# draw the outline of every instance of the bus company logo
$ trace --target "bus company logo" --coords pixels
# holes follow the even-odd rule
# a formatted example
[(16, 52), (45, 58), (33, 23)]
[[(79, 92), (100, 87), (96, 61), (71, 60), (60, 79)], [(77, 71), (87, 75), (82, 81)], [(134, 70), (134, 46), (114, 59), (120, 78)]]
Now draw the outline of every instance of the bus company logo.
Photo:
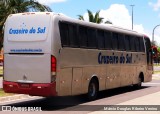
[(130, 54), (126, 54), (126, 56), (123, 55), (123, 52), (120, 56), (114, 55), (114, 53), (111, 54), (113, 55), (107, 56), (109, 55), (104, 55), (100, 52), (99, 51), (98, 58), (98, 63), (101, 64), (118, 64), (118, 63), (122, 64), (127, 63), (125, 64), (132, 63), (132, 54), (128, 55)]
[(9, 34), (18, 34), (16, 35), (21, 34), (45, 34), (46, 32), (46, 27), (32, 27), (28, 29), (26, 25), (23, 23), (22, 26), (21, 24), (19, 28), (10, 28), (9, 30)]

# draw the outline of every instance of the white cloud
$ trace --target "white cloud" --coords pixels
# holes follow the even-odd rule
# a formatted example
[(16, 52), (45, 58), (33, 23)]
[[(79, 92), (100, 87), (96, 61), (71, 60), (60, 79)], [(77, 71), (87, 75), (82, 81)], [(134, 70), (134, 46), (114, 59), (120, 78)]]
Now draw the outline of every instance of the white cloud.
[[(108, 9), (104, 10), (105, 9), (100, 10), (100, 17), (104, 18), (104, 23), (107, 20), (111, 21), (114, 24), (112, 25), (118, 26), (124, 28), (130, 29), (131, 31), (132, 27), (132, 18), (130, 14), (129, 15), (129, 10), (127, 9), (125, 5), (121, 4), (112, 4)], [(136, 31), (140, 33), (142, 33), (146, 35), (152, 40), (152, 31), (148, 30), (146, 30), (143, 26), (143, 24), (140, 24), (134, 23), (133, 27), (134, 29), (134, 31)], [(158, 30), (157, 31), (158, 27), (155, 31), (154, 37), (155, 35), (154, 40), (157, 41), (159, 43), (160, 43), (159, 40), (160, 32), (157, 32)], [(83, 15), (85, 20), (88, 21), (88, 14), (87, 12)], [(160, 31), (160, 26), (159, 29)]]
[(85, 21), (89, 21), (88, 14), (89, 13), (85, 13), (83, 16)]
[[(160, 27), (158, 27), (155, 29), (154, 36), (154, 41), (156, 41), (160, 46), (160, 38), (159, 40), (160, 36), (160, 32), (158, 31), (160, 31)], [(152, 7), (154, 11), (158, 11), (160, 8), (160, 0), (156, 0), (158, 1), (155, 3), (151, 2), (147, 3)], [(151, 33), (150, 37), (152, 38), (153, 37), (152, 34), (153, 30), (152, 32), (151, 30), (150, 35)], [(160, 17), (160, 14), (157, 16)]]
[(142, 24), (137, 25), (139, 24), (135, 24), (134, 26), (134, 30), (141, 33), (146, 33), (144, 28)]
[(53, 3), (61, 2), (65, 2), (67, 0), (37, 0), (38, 2), (44, 4), (49, 5)]
[[(129, 29), (132, 29), (132, 17), (130, 15), (128, 10), (125, 5), (121, 4), (112, 4), (108, 9), (104, 10), (102, 10), (104, 9), (100, 10), (100, 17), (104, 18), (104, 22), (108, 20), (112, 22), (113, 24), (113, 25)], [(133, 26), (134, 30), (139, 32), (141, 33), (145, 33), (144, 30), (143, 25), (141, 24), (134, 24)], [(84, 19), (88, 21), (88, 13), (85, 13), (84, 15)]]
[(114, 25), (119, 26), (126, 28), (131, 29), (131, 15), (130, 17), (128, 9), (124, 6), (126, 5), (118, 4), (114, 4), (110, 6), (109, 9), (103, 10), (100, 11), (100, 17), (103, 17), (104, 19), (104, 21), (109, 20), (114, 24)]
[(149, 2), (148, 4), (152, 7), (154, 7), (152, 8), (156, 11), (158, 11), (160, 7), (160, 0), (157, 0), (157, 3), (155, 3)]
[[(160, 33), (158, 32), (160, 29), (160, 28), (156, 28), (154, 34), (154, 41), (156, 41), (159, 46), (160, 44)], [(147, 35), (150, 39), (152, 42), (153, 33), (152, 32), (154, 31), (146, 30), (145, 31), (145, 35)]]

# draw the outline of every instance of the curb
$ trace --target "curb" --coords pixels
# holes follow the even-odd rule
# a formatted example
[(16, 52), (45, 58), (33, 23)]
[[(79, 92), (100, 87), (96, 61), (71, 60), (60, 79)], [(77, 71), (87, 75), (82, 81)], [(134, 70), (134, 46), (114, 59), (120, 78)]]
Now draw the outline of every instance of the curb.
[(13, 95), (5, 97), (0, 97), (0, 103), (12, 102), (12, 101), (25, 99), (29, 98), (33, 98), (32, 97), (28, 95), (21, 94), (19, 95)]
[(158, 74), (152, 74), (152, 77), (156, 76), (160, 77), (160, 73), (156, 73)]

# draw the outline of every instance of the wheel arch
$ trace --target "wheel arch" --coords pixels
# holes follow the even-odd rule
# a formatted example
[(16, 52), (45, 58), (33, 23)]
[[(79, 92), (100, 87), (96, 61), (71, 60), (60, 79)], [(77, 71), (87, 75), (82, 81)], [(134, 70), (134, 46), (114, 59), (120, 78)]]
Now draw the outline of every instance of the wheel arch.
[(92, 76), (89, 83), (91, 82), (91, 80), (95, 80), (96, 81), (98, 86), (98, 91), (99, 89), (99, 80), (97, 76), (95, 75)]
[(96, 99), (99, 91), (99, 81), (97, 76), (92, 76), (89, 82), (88, 89), (88, 94), (87, 92), (88, 97), (88, 100), (91, 101)]
[(142, 72), (139, 73), (139, 78), (140, 78), (143, 83), (144, 81), (144, 73)]

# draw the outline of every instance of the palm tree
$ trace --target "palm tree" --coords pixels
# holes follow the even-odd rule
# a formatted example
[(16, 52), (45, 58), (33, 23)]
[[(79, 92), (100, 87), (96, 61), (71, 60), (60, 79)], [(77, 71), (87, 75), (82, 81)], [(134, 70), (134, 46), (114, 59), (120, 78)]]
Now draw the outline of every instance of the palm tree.
[(79, 16), (79, 20), (83, 20), (84, 22), (84, 19), (82, 15), (77, 15)]
[(106, 21), (105, 24), (112, 24), (112, 22), (110, 21)]
[(5, 7), (1, 2), (0, 4), (0, 48), (1, 50), (3, 39), (3, 26), (5, 21), (7, 17), (6, 15), (7, 11), (5, 8)]
[(36, 9), (31, 11), (43, 12), (44, 11), (48, 11), (48, 8), (45, 6), (39, 3), (34, 0), (1, 0), (0, 5), (0, 47), (1, 49), (3, 38), (3, 26), (8, 16), (11, 14), (17, 13), (28, 12), (31, 10), (29, 9)]
[[(94, 16), (93, 13), (89, 10), (87, 10), (89, 19), (89, 22), (98, 23), (98, 24), (103, 23), (103, 19), (105, 18), (101, 18), (99, 15), (100, 11), (99, 12), (98, 10)], [(82, 15), (78, 15), (79, 19), (79, 20), (83, 20), (84, 22), (84, 17)], [(108, 21), (104, 22), (104, 23), (108, 24), (112, 24), (112, 22)]]
[(39, 10), (40, 11), (45, 11), (45, 6), (41, 4), (40, 3), (35, 1), (36, 0), (2, 0), (2, 3), (6, 8), (7, 9), (11, 12), (9, 13), (19, 13), (28, 11), (28, 7), (31, 6)]

